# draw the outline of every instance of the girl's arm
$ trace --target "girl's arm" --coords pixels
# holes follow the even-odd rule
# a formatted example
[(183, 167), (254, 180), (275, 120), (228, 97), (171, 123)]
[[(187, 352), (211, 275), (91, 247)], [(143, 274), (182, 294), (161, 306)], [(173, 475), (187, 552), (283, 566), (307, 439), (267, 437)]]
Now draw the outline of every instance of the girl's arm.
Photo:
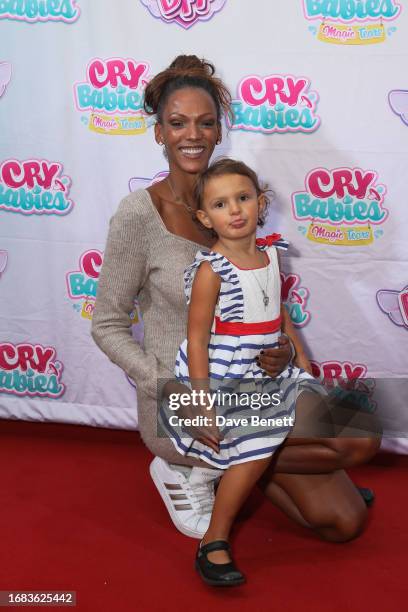
[(209, 369), (208, 346), (215, 308), (221, 283), (219, 276), (213, 272), (212, 268), (208, 262), (203, 262), (198, 269), (193, 283), (188, 316), (188, 326), (187, 330), (188, 348), (187, 352), (189, 373), (193, 389), (209, 391)]
[[(208, 262), (203, 262), (197, 272), (193, 284), (189, 308), (187, 337), (188, 341), (187, 352), (190, 380), (192, 389), (206, 393), (210, 392), (209, 377), (209, 365), (208, 346), (215, 308), (221, 283), (220, 277), (213, 272)], [(210, 411), (207, 401), (202, 401), (194, 413), (206, 417), (206, 423), (195, 428), (192, 433), (194, 437), (214, 450), (219, 453), (219, 442), (221, 438), (215, 420), (216, 413), (213, 407)]]

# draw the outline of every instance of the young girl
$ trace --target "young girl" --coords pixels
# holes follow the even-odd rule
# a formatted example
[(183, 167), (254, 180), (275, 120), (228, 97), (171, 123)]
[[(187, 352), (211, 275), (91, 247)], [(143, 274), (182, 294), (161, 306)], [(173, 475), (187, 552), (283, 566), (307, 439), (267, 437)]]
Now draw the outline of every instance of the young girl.
[(264, 348), (276, 348), (281, 331), (288, 332), (295, 339), (290, 318), (280, 299), (280, 279), (277, 249), (287, 249), (287, 244), (278, 233), (256, 241), (256, 225), (263, 225), (263, 218), (268, 201), (255, 173), (242, 162), (224, 158), (211, 165), (200, 177), (196, 186), (197, 218), (207, 228), (215, 232), (217, 240), (210, 252), (198, 251), (194, 263), (185, 270), (185, 289), (189, 310), (187, 338), (179, 348), (175, 370), (176, 378), (196, 394), (190, 394), (191, 427), (185, 427), (186, 420), (178, 423), (174, 405), (168, 411), (162, 410), (162, 423), (180, 453), (200, 459), (214, 467), (224, 471), (217, 492), (210, 524), (197, 552), (196, 567), (204, 581), (211, 585), (239, 585), (246, 579), (231, 560), (228, 539), (233, 522), (245, 499), (268, 465), (275, 450), (279, 447), (293, 427), (296, 398), (305, 387), (314, 390), (319, 385), (306, 370), (310, 370), (310, 364), (302, 352), (296, 358), (297, 367), (291, 365), (275, 379), (268, 378), (260, 366), (259, 355)]

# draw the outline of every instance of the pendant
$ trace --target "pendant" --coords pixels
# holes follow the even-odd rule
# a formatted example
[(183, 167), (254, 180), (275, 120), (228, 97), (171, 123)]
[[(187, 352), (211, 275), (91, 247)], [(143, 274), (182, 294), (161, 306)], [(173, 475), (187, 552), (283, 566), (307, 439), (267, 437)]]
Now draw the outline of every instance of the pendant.
[(266, 309), (269, 303), (269, 298), (263, 290), (263, 301), (265, 309)]

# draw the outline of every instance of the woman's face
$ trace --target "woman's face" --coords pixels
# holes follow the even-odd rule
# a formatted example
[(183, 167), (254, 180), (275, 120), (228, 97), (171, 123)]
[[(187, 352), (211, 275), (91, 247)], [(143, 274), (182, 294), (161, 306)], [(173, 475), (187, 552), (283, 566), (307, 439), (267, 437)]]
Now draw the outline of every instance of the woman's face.
[(189, 87), (174, 91), (169, 97), (162, 112), (162, 122), (155, 125), (155, 135), (157, 143), (164, 143), (168, 158), (170, 169), (176, 167), (187, 173), (198, 174), (207, 168), (217, 140), (221, 140), (221, 126), (217, 119), (217, 113), (215, 104), (211, 96), (204, 89)]

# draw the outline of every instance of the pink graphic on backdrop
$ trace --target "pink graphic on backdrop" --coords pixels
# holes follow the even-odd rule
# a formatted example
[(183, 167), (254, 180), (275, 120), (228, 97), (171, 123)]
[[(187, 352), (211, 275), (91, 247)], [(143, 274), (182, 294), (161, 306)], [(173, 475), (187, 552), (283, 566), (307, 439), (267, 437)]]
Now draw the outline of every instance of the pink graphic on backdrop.
[(331, 169), (321, 167), (313, 169), (306, 175), (304, 189), (292, 193), (292, 207), (294, 219), (302, 223), (297, 229), (310, 241), (323, 244), (341, 246), (368, 246), (384, 235), (384, 230), (379, 226), (386, 223), (391, 212), (385, 207), (386, 186), (378, 182), (379, 176), (376, 170), (344, 167)]
[(12, 67), (11, 63), (7, 62), (0, 62), (0, 99), (5, 92), (7, 87), (10, 82), (12, 74)]
[(2, 162), (0, 166), (0, 210), (27, 215), (37, 214), (41, 215), (46, 214), (67, 215), (75, 203), (68, 198), (71, 185), (71, 178), (63, 173), (63, 165), (59, 162), (50, 162), (46, 160), (30, 159), (22, 161), (14, 159), (9, 159)]
[(388, 98), (391, 109), (396, 114), (400, 117), (404, 124), (408, 125), (408, 90), (393, 90), (389, 92)]
[(153, 16), (167, 23), (176, 23), (186, 29), (190, 28), (198, 21), (208, 21), (218, 12), (222, 10), (227, 0), (140, 0)]
[(291, 273), (287, 274), (280, 272), (281, 284), (281, 298), (287, 309), (291, 318), (293, 324), (297, 327), (304, 327), (310, 320), (311, 316), (310, 312), (306, 309), (309, 296), (309, 289), (300, 286), (301, 280), (299, 275)]
[[(305, 191), (292, 193), (293, 212), (296, 220), (312, 220), (327, 221), (333, 224), (345, 223), (351, 225), (358, 223), (363, 224), (369, 222), (375, 224), (382, 224), (388, 219), (389, 211), (383, 207), (384, 197), (386, 190), (385, 185), (377, 184), (378, 178), (378, 172), (371, 170), (363, 170), (359, 168), (338, 168), (331, 170), (319, 167), (310, 171), (305, 178)], [(372, 202), (370, 206), (365, 208), (360, 204), (364, 199)], [(323, 206), (321, 200), (328, 200), (333, 199), (332, 205)], [(305, 202), (305, 194), (309, 194), (309, 202)], [(339, 201), (335, 206), (334, 197)]]
[(267, 134), (302, 133), (308, 134), (317, 130), (321, 123), (320, 117), (316, 115), (319, 98), (318, 93), (310, 89), (311, 85), (310, 79), (291, 75), (273, 74), (262, 76), (251, 74), (243, 78), (238, 85), (237, 92), (237, 98), (232, 101), (233, 117), (227, 117), (227, 122), (230, 128)]
[(78, 268), (73, 271), (67, 272), (66, 277), (67, 292), (70, 300), (73, 300), (72, 306), (74, 310), (80, 314), (83, 319), (92, 320), (100, 273), (103, 262), (103, 253), (96, 249), (91, 249), (86, 251), (80, 256)]
[(386, 290), (379, 290), (376, 295), (377, 302), (381, 310), (386, 314), (395, 325), (408, 329), (408, 285), (402, 291)]
[(321, 381), (329, 392), (340, 400), (343, 399), (351, 401), (359, 406), (362, 411), (373, 413), (377, 407), (377, 402), (372, 399), (376, 385), (375, 380), (367, 377), (367, 366), (363, 364), (348, 362), (349, 361), (341, 362), (334, 360), (330, 360), (322, 362), (311, 361), (313, 376)]
[(149, 64), (144, 61), (139, 61), (132, 58), (113, 57), (105, 59), (97, 57), (91, 59), (87, 65), (85, 80), (74, 83), (74, 99), (77, 110), (83, 113), (80, 120), (91, 132), (108, 135), (139, 135), (145, 133), (154, 122), (153, 118), (146, 115), (144, 108), (144, 91), (149, 79)]
[(55, 359), (57, 351), (51, 346), (43, 346), (39, 344), (23, 343), (17, 345), (8, 342), (0, 343), (0, 392), (21, 396), (37, 396), (58, 399), (65, 391), (65, 385), (60, 382), (63, 369), (63, 365), (60, 361)]
[(69, 298), (77, 300), (87, 298), (95, 298), (96, 296), (99, 276), (103, 261), (103, 253), (96, 249), (92, 249), (85, 252), (80, 256), (79, 263), (79, 269), (66, 273), (66, 279)]

